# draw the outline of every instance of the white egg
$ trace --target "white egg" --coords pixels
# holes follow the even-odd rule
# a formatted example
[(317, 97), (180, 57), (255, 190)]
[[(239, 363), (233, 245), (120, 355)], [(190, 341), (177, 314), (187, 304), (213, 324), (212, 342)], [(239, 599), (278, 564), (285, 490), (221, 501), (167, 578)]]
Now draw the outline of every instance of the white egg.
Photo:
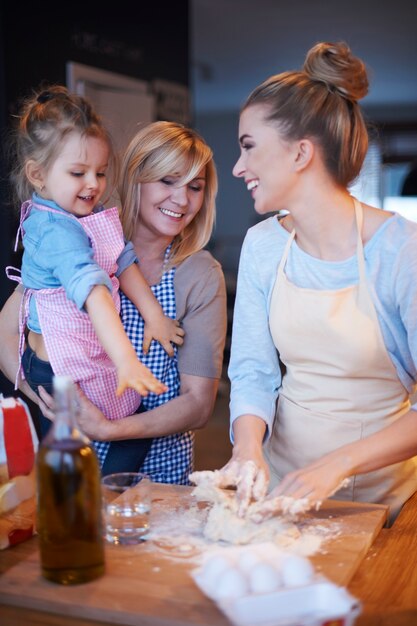
[(309, 584), (312, 580), (314, 576), (314, 568), (308, 559), (298, 555), (291, 555), (284, 560), (281, 567), (282, 578), (285, 586), (295, 586)]
[(216, 555), (208, 559), (207, 559), (203, 566), (201, 571), (201, 575), (204, 585), (209, 589), (214, 591), (217, 586), (219, 577), (221, 574), (232, 566), (232, 561), (228, 557), (221, 555)]
[(262, 558), (253, 551), (247, 550), (238, 555), (237, 564), (242, 571), (246, 573), (250, 573), (254, 567), (256, 565), (262, 562)]
[(247, 594), (249, 590), (248, 582), (243, 572), (235, 567), (230, 567), (230, 568), (222, 572), (219, 577), (215, 594), (217, 599), (233, 599), (241, 597)]
[(282, 579), (279, 572), (272, 564), (265, 562), (260, 562), (254, 566), (252, 570), (249, 574), (249, 582), (250, 590), (254, 593), (268, 593), (277, 590), (282, 584)]

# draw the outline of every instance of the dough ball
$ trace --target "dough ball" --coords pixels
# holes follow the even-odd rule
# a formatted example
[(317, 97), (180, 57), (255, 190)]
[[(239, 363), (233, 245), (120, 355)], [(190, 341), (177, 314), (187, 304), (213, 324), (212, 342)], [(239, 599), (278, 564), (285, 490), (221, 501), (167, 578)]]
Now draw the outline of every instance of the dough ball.
[(284, 559), (281, 568), (282, 578), (285, 586), (294, 586), (303, 585), (311, 583), (314, 576), (314, 568), (308, 559), (298, 555), (291, 555)]
[(247, 594), (249, 590), (248, 582), (245, 575), (237, 567), (232, 566), (221, 573), (218, 579), (216, 594), (217, 599), (235, 599), (243, 596)]
[(271, 564), (267, 562), (260, 562), (255, 565), (249, 575), (249, 580), (250, 590), (254, 593), (266, 593), (276, 591), (282, 584), (282, 579), (278, 570)]

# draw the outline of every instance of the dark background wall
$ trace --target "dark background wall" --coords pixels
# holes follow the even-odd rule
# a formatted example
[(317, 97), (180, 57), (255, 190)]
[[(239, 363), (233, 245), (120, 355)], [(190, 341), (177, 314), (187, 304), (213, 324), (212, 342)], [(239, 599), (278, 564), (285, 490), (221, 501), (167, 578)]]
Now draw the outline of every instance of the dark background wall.
[(359, 102), (373, 131), (379, 150), (380, 165), (378, 175), (367, 180), (368, 186), (378, 187), (379, 207), (385, 197), (399, 195), (403, 179), (417, 158), (417, 0), (296, 0), (191, 0), (192, 78), (196, 126), (213, 148), (219, 173), (219, 187), (214, 254), (222, 264), (232, 283), (235, 277), (242, 242), (247, 229), (259, 218), (253, 208), (253, 200), (242, 182), (232, 176), (232, 168), (239, 155), (238, 134), (239, 108), (251, 90), (270, 75), (302, 66), (307, 50), (318, 41), (345, 41), (366, 64), (370, 82), (369, 94)]
[[(173, 2), (149, 2), (117, 0), (108, 12), (98, 0), (64, 3), (47, 1), (25, 4), (3, 0), (0, 6), (0, 133), (2, 150), (0, 167), (0, 308), (16, 286), (5, 276), (4, 266), (20, 264), (19, 254), (13, 253), (19, 207), (12, 207), (9, 201), (8, 170), (4, 151), (11, 122), (18, 109), (19, 101), (43, 81), (66, 84), (66, 62), (72, 61), (147, 81), (161, 79), (189, 86), (189, 0), (177, 0)], [(0, 392), (7, 394), (12, 393), (12, 387), (0, 376)]]

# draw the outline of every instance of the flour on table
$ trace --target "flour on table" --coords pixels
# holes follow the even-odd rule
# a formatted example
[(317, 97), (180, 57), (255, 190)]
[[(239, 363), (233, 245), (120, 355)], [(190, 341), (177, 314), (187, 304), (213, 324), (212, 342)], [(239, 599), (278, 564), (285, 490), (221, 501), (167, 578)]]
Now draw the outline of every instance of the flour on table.
[[(303, 556), (310, 556), (318, 552), (323, 552), (323, 543), (341, 533), (341, 525), (333, 521), (329, 522), (306, 515), (300, 515), (296, 520), (294, 499), (285, 503), (290, 512), (286, 516), (276, 517), (257, 523), (248, 518), (240, 519), (236, 513), (235, 491), (222, 489), (213, 485), (202, 488), (201, 484), (180, 502), (159, 499), (154, 501), (152, 506), (150, 527), (147, 544), (142, 545), (142, 549), (159, 550), (165, 557), (176, 560), (199, 562), (211, 553), (228, 548), (242, 549), (246, 546), (259, 546), (266, 543), (273, 544), (277, 548)], [(251, 513), (256, 514), (256, 507), (253, 503)]]

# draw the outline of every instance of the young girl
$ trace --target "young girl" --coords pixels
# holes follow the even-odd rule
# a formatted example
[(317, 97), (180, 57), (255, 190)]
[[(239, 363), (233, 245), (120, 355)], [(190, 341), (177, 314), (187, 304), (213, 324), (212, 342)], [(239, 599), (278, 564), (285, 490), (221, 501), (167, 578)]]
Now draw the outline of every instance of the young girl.
[[(115, 161), (110, 138), (99, 117), (84, 98), (70, 93), (63, 86), (52, 86), (27, 100), (23, 108), (17, 131), (15, 181), (16, 193), (21, 201), (32, 194), (32, 198), (23, 203), (17, 241), (21, 232), (24, 247), (21, 276), (25, 291), (20, 320), (20, 351), (23, 374), (33, 389), (49, 381), (42, 381), (42, 369), (50, 371), (49, 362), (55, 375), (71, 375), (91, 400), (98, 404), (108, 419), (121, 418), (133, 413), (141, 402), (138, 394), (147, 395), (150, 390), (158, 395), (167, 389), (138, 359), (119, 318), (119, 286), (138, 307), (148, 326), (144, 346), (145, 353), (152, 338), (156, 338), (170, 355), (173, 351), (170, 341), (181, 345), (184, 333), (175, 320), (166, 317), (137, 266), (133, 245), (125, 244), (117, 208), (105, 209), (100, 203), (106, 188), (106, 172), (115, 173)], [(27, 331), (27, 345), (23, 352), (25, 327)]]

